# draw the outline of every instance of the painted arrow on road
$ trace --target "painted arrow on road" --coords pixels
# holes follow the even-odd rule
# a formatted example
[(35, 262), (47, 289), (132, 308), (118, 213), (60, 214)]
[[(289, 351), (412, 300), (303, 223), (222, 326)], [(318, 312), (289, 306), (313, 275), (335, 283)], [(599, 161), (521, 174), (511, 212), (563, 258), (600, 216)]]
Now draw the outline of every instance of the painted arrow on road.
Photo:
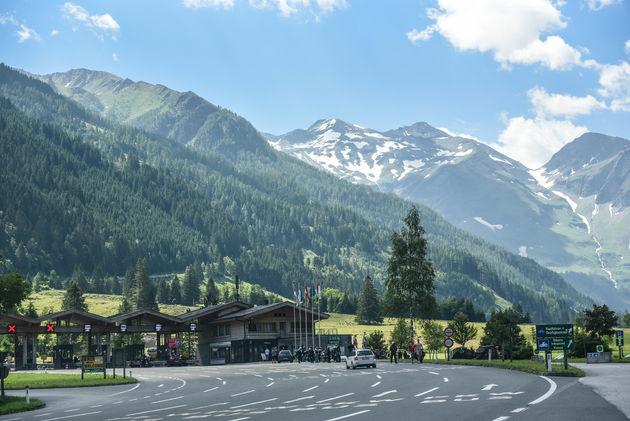
[(494, 387), (498, 387), (498, 385), (496, 384), (490, 384), (483, 386), (484, 387), (480, 390), (486, 391), (490, 390)]

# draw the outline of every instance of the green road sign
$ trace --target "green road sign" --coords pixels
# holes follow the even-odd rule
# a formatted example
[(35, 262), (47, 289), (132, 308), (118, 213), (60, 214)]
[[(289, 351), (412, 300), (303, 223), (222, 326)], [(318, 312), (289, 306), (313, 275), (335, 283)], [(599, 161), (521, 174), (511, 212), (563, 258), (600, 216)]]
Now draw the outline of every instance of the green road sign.
[(549, 342), (549, 350), (574, 350), (575, 346), (575, 342), (574, 342), (573, 338), (548, 338)]
[(574, 329), (573, 324), (557, 324), (553, 325), (536, 325), (536, 338), (552, 338), (573, 337)]
[(618, 347), (624, 346), (624, 338), (622, 337), (620, 338), (616, 338), (616, 346), (620, 346)]

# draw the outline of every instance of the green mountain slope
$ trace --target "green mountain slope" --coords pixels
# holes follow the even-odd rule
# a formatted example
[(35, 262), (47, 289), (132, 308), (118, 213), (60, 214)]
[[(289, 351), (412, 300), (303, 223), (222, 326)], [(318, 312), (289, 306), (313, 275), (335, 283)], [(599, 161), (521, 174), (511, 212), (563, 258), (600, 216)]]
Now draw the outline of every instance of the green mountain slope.
[[(149, 256), (151, 267), (163, 260), (169, 265), (187, 264), (197, 259), (217, 263), (217, 271), (237, 273), (244, 279), (288, 295), (293, 282), (323, 281), (326, 285), (357, 293), (362, 278), (367, 273), (380, 280), (385, 268), (391, 230), (399, 228), (401, 219), (412, 204), (391, 195), (386, 195), (338, 180), (297, 160), (270, 150), (269, 154), (257, 154), (235, 137), (229, 143), (239, 146), (236, 159), (230, 161), (229, 156), (184, 145), (180, 142), (114, 123), (90, 113), (74, 102), (54, 93), (49, 86), (3, 66), (0, 70), (0, 95), (7, 97), (23, 112), (42, 122), (53, 123), (72, 137), (98, 148), (112, 168), (140, 167), (166, 178), (179, 190), (178, 183), (185, 183), (195, 197), (167, 201), (171, 205), (160, 209), (183, 227), (197, 232), (204, 246), (200, 257), (188, 251), (182, 254), (166, 241), (132, 237), (126, 230), (121, 230), (122, 241), (132, 243), (139, 241), (144, 247), (133, 252)], [(573, 310), (588, 305), (591, 301), (576, 292), (556, 274), (455, 228), (427, 208), (421, 208), (421, 215), (431, 246), (431, 255), (440, 274), (438, 294), (472, 299), (481, 309), (488, 310), (497, 302), (507, 301), (520, 304), (537, 320), (569, 320)], [(14, 224), (15, 232), (0, 243), (0, 249), (23, 269), (31, 272), (56, 266), (60, 263), (52, 260), (49, 264), (29, 256), (48, 253), (35, 227), (37, 215), (29, 215), (26, 221), (5, 214), (4, 224)], [(239, 234), (225, 238), (215, 234), (216, 225), (211, 222), (215, 211), (229, 220)], [(94, 261), (102, 258), (102, 238), (87, 238), (83, 245)], [(53, 247), (66, 248), (65, 237), (57, 236)], [(168, 198), (173, 193), (166, 189), (157, 189), (156, 197)], [(124, 264), (106, 268), (109, 273), (123, 273)], [(192, 209), (187, 205), (192, 199), (200, 204)], [(63, 264), (69, 268), (77, 262), (70, 259)], [(145, 184), (135, 180), (140, 193)], [(85, 224), (85, 230), (94, 230), (94, 224)], [(9, 205), (8, 200), (1, 204), (3, 212)], [(179, 214), (176, 204), (183, 204)], [(201, 209), (212, 209), (205, 215)], [(156, 188), (164, 183), (155, 181)]]

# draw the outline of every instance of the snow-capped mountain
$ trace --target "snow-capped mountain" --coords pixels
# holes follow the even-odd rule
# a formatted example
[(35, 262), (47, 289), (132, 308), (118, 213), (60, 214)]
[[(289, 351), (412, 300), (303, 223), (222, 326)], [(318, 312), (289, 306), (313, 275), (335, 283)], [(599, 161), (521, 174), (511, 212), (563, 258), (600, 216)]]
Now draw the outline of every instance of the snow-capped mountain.
[[(620, 304), (618, 294), (630, 296), (624, 285), (630, 286), (630, 266), (616, 265), (617, 277), (610, 275), (611, 269), (602, 259), (602, 241), (594, 236), (588, 221), (574, 207), (581, 194), (580, 173), (588, 168), (601, 168), (601, 175), (593, 176), (592, 185), (600, 179), (599, 198), (605, 192), (613, 192), (616, 187), (627, 193), (628, 177), (615, 177), (615, 181), (600, 180), (614, 168), (622, 174), (625, 167), (620, 164), (623, 138), (604, 148), (594, 147), (599, 152), (586, 158), (578, 143), (555, 155), (544, 170), (531, 171), (520, 163), (474, 139), (450, 135), (448, 131), (435, 128), (424, 122), (383, 132), (348, 123), (338, 119), (318, 120), (307, 129), (295, 130), (280, 136), (265, 135), (272, 146), (350, 181), (371, 185), (378, 190), (393, 192), (407, 199), (422, 203), (436, 210), (456, 225), (562, 273), (593, 296)], [(617, 278), (627, 280), (618, 283)]]

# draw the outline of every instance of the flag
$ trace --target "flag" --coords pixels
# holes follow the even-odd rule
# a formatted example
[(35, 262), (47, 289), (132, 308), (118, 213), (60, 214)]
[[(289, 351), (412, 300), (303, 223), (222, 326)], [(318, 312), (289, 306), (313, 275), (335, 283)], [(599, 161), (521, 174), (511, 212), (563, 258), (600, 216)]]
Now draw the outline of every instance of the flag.
[(298, 284), (298, 293), (299, 303), (301, 304), (303, 302), (302, 295), (301, 287)]
[(311, 288), (311, 296), (313, 299), (316, 295), (316, 291), (314, 285), (312, 285)]
[(305, 286), (305, 301), (308, 300), (309, 300), (309, 291), (308, 286)]
[(295, 300), (295, 304), (297, 307), (298, 303), (298, 297), (295, 285), (293, 285), (293, 292)]
[(318, 298), (321, 294), (321, 287), (320, 282), (317, 282), (317, 289), (316, 287)]

